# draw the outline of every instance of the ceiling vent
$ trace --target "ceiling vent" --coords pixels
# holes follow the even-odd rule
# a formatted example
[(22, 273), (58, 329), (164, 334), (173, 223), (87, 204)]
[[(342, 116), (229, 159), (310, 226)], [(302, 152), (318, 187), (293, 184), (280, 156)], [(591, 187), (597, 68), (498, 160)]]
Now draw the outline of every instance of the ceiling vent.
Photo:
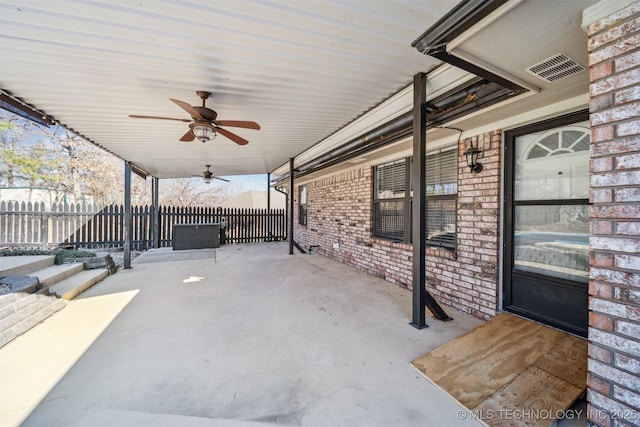
[(562, 79), (579, 73), (586, 70), (585, 68), (574, 60), (563, 53), (559, 53), (527, 68), (526, 71), (534, 75), (548, 83), (552, 83)]

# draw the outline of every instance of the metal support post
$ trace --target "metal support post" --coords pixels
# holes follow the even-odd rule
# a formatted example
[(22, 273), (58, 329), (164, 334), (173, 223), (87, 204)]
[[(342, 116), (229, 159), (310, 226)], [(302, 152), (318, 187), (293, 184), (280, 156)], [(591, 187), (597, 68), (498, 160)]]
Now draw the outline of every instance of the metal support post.
[(414, 96), (413, 113), (413, 164), (412, 181), (413, 185), (412, 228), (413, 254), (412, 266), (413, 286), (413, 316), (411, 325), (418, 329), (422, 329), (428, 327), (425, 320), (425, 311), (426, 295), (425, 280), (426, 276), (425, 269), (425, 257), (426, 223), (425, 212), (426, 202), (425, 198), (426, 176), (425, 170), (426, 150), (426, 118), (423, 105), (426, 101), (426, 87), (427, 79), (426, 74), (421, 72), (415, 75), (413, 89)]
[(131, 196), (131, 163), (126, 161), (125, 160), (124, 177), (124, 231), (124, 269), (131, 269), (131, 257), (132, 235), (132, 219)]
[(294, 254), (293, 247), (294, 249), (294, 222), (293, 224), (294, 216), (293, 214), (294, 210), (294, 158), (289, 158), (289, 191), (288, 189), (289, 196), (289, 213), (288, 217), (289, 225), (288, 231), (289, 251), (289, 256)]

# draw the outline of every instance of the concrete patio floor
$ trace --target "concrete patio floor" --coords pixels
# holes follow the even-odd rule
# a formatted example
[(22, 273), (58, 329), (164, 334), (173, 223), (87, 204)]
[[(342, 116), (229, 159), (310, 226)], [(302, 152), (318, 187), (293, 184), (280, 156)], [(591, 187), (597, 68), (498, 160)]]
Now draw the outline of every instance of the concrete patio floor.
[(479, 320), (446, 307), (454, 321), (443, 323), (428, 317), (429, 329), (417, 330), (411, 326), (411, 292), (317, 254), (288, 256), (287, 242), (222, 246), (216, 250), (185, 251), (153, 250), (135, 259), (131, 270), (122, 270), (80, 295), (61, 311), (0, 349), (0, 375), (4, 388), (0, 395), (0, 424), (35, 426), (214, 426), (268, 424), (325, 426), (467, 426), (482, 425), (461, 411), (459, 404), (424, 378), (408, 362), (480, 324)]

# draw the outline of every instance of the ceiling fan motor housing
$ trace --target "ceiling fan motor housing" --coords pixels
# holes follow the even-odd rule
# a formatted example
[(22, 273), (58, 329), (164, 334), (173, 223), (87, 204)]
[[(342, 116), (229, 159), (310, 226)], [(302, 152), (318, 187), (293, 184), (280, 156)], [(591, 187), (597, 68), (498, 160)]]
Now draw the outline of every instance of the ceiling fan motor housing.
[(213, 110), (206, 107), (194, 106), (193, 105), (193, 109), (197, 111), (203, 119), (204, 119), (211, 122), (212, 121), (216, 120), (217, 116), (217, 112)]

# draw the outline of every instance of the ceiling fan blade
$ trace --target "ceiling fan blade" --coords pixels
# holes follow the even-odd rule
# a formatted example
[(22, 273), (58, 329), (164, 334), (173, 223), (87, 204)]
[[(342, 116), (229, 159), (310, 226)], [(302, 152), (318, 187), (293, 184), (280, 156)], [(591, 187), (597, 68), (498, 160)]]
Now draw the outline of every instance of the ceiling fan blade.
[(215, 176), (212, 176), (211, 178), (227, 182), (231, 182), (230, 181), (224, 178)]
[(246, 140), (237, 135), (222, 128), (216, 127), (216, 132), (217, 132), (230, 139), (239, 145), (245, 145), (249, 143), (250, 142)]
[(191, 120), (187, 119), (174, 118), (164, 117), (155, 116), (135, 115), (129, 115), (129, 117), (134, 118), (150, 119), (171, 120), (185, 122), (191, 122)]
[(195, 108), (189, 104), (183, 101), (171, 98), (170, 99), (170, 100), (182, 108), (186, 111), (195, 119), (199, 120), (203, 120), (203, 118)]
[(191, 129), (188, 132), (183, 135), (180, 139), (180, 141), (186, 142), (190, 142), (194, 140), (195, 139), (195, 135)]
[(255, 122), (251, 121), (243, 121), (229, 120), (226, 120), (222, 121), (216, 121), (217, 124), (221, 126), (234, 127), (244, 128), (251, 129), (260, 130), (261, 128), (259, 124)]

